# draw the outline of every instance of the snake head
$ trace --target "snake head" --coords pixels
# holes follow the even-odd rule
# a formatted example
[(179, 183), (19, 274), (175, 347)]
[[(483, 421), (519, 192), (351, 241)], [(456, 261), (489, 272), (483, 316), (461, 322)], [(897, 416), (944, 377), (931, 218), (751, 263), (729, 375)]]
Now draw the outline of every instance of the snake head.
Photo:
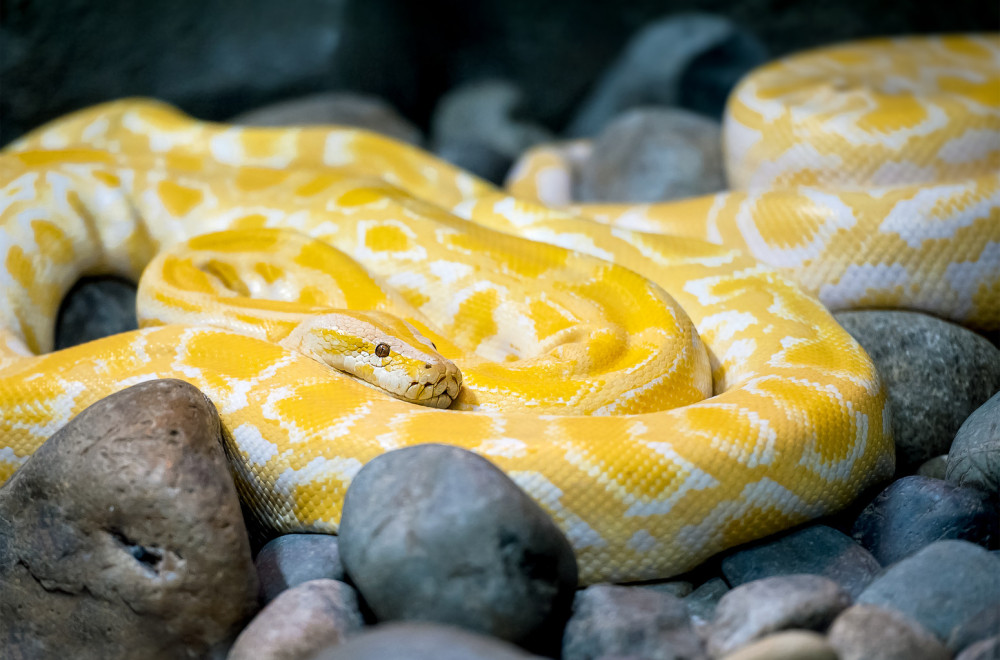
[(377, 388), (405, 401), (437, 408), (448, 408), (461, 390), (462, 374), (455, 364), (438, 353), (433, 343), (409, 323), (397, 317), (381, 312), (343, 310), (313, 317), (299, 324), (281, 344), (362, 380)]

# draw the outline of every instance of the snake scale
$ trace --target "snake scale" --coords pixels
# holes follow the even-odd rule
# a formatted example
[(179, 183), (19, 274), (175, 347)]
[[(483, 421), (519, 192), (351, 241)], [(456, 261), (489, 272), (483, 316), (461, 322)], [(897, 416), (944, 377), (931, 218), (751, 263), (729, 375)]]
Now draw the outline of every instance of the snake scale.
[[(828, 308), (881, 307), (920, 309), (982, 330), (1000, 329), (1000, 39), (995, 34), (863, 41), (804, 53), (766, 65), (742, 81), (729, 100), (724, 127), (731, 191), (671, 204), (560, 206), (557, 191), (572, 164), (569, 149), (540, 148), (515, 172), (510, 195), (415, 148), (366, 131), (336, 127), (246, 128), (196, 121), (159, 102), (134, 99), (103, 104), (56, 120), (8, 146), (0, 158), (0, 480), (7, 480), (44, 440), (89, 404), (114, 391), (157, 377), (182, 378), (206, 392), (221, 413), (226, 449), (241, 494), (261, 520), (281, 531), (336, 532), (345, 488), (365, 462), (391, 448), (439, 441), (469, 448), (495, 462), (554, 518), (577, 552), (582, 582), (650, 579), (680, 573), (719, 551), (837, 509), (894, 471), (893, 449), (884, 388), (867, 354), (831, 317)], [(427, 357), (433, 349), (462, 368), (462, 386), (403, 382), (403, 389), (425, 398), (457, 394), (449, 410), (399, 400), (290, 347), (287, 340), (302, 321), (343, 308), (399, 317), (424, 370), (445, 370)], [(146, 267), (139, 290), (141, 329), (51, 353), (54, 319), (63, 294), (83, 274), (109, 273), (137, 279)], [(360, 367), (391, 353), (383, 341), (354, 348)]]

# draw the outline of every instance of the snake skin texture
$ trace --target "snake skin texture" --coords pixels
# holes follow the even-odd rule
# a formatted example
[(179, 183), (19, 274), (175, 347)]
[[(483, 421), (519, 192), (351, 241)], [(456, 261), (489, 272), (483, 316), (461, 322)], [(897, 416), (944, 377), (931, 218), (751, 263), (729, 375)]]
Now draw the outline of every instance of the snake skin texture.
[[(564, 149), (539, 149), (515, 174), (509, 195), (409, 145), (364, 131), (337, 127), (245, 128), (196, 121), (159, 102), (126, 99), (81, 111), (43, 126), (0, 154), (0, 481), (7, 479), (45, 439), (88, 405), (108, 394), (150, 378), (182, 378), (203, 390), (220, 410), (226, 447), (241, 495), (261, 520), (279, 531), (336, 532), (342, 499), (350, 480), (367, 460), (394, 448), (435, 441), (466, 447), (494, 461), (550, 514), (575, 546), (583, 582), (661, 578), (689, 569), (716, 552), (835, 510), (893, 472), (893, 447), (883, 385), (866, 353), (832, 318), (827, 307), (919, 308), (982, 330), (1000, 328), (1000, 40), (994, 35), (862, 42), (803, 54), (766, 66), (743, 81), (730, 100), (724, 132), (733, 191), (669, 204), (548, 207), (573, 163)], [(463, 369), (463, 390), (448, 411), (406, 403), (276, 342), (305, 318), (339, 308), (395, 313)], [(54, 319), (63, 295), (80, 276), (99, 272), (139, 279), (142, 329), (51, 353)]]

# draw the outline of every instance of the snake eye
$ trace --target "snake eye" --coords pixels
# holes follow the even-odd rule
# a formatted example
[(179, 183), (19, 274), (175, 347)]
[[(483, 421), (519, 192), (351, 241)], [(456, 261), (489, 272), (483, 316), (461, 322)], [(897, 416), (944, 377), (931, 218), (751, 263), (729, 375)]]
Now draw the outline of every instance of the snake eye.
[(377, 357), (383, 358), (388, 356), (390, 352), (390, 346), (386, 343), (379, 343), (375, 349), (375, 353)]

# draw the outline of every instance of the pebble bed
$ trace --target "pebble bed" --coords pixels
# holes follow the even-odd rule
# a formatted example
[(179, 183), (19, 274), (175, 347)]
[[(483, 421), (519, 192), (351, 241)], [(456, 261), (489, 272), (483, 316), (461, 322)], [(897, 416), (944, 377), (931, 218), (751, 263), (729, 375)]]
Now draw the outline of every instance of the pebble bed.
[[(294, 534), (271, 538), (243, 514), (223, 453), (218, 416), (206, 397), (186, 382), (167, 380), (140, 384), (100, 401), (57, 432), (0, 490), (0, 656), (16, 658), (205, 658), (239, 660), (498, 660), (536, 658), (627, 660), (982, 660), (1000, 658), (1000, 350), (988, 337), (913, 311), (851, 311), (835, 315), (870, 354), (887, 384), (897, 449), (897, 477), (841, 513), (717, 556), (691, 572), (656, 584), (578, 586), (576, 563), (568, 541), (544, 512), (499, 470), (478, 455), (445, 445), (425, 445), (389, 452), (367, 463), (347, 492), (339, 536)], [(573, 128), (622, 148), (595, 149), (570, 186), (575, 200), (670, 199), (710, 191), (722, 182), (716, 123), (665, 107), (635, 109), (621, 98), (643, 72), (625, 58), (613, 68)], [(496, 181), (501, 179), (521, 150), (553, 137), (544, 129), (515, 119), (518, 91), (496, 84), (461, 90), (444, 105), (431, 142), (436, 152)], [(419, 131), (375, 99), (338, 94), (258, 110), (240, 120), (273, 126), (296, 121), (356, 123), (420, 144)], [(85, 284), (67, 299), (60, 318), (59, 347), (134, 327), (128, 286), (109, 280)]]

